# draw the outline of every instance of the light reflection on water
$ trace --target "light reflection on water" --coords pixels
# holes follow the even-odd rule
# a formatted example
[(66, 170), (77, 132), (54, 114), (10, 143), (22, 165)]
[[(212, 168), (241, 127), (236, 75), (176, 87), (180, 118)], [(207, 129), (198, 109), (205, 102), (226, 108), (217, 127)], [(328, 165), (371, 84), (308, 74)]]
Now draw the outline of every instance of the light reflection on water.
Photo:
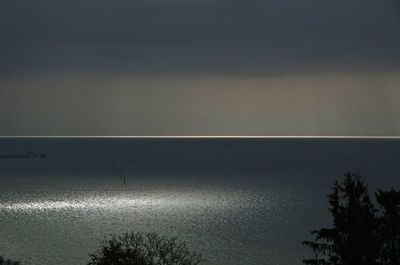
[[(100, 240), (107, 234), (131, 231), (157, 232), (171, 236), (176, 236), (188, 242), (190, 246), (204, 254), (210, 264), (242, 264), (245, 260), (248, 265), (278, 259), (286, 259), (286, 264), (297, 264), (289, 262), (290, 256), (285, 257), (275, 249), (285, 242), (279, 242), (280, 233), (277, 233), (277, 227), (285, 226), (283, 215), (287, 215), (287, 209), (294, 209), (303, 203), (278, 194), (271, 189), (263, 189), (263, 191), (240, 189), (213, 189), (186, 187), (167, 190), (157, 189), (151, 191), (135, 190), (134, 186), (121, 190), (104, 190), (104, 185), (90, 191), (77, 188), (74, 192), (70, 190), (36, 191), (17, 191), (2, 194), (0, 205), (0, 217), (2, 221), (0, 232), (4, 240), (0, 243), (0, 247), (5, 255), (25, 260), (33, 264), (86, 264), (87, 254), (97, 248)], [(291, 246), (298, 250), (297, 242)], [(275, 247), (271, 242), (278, 243)]]
[(91, 197), (80, 200), (74, 200), (52, 201), (51, 200), (45, 201), (20, 202), (18, 203), (0, 203), (0, 210), (27, 211), (61, 210), (66, 210), (64, 211), (72, 210), (87, 209), (96, 210), (108, 209), (133, 208), (156, 207), (183, 206), (190, 203), (188, 200), (180, 199), (170, 200), (172, 199), (152, 198), (148, 198), (144, 197), (134, 198), (109, 197), (103, 198), (89, 198)]
[[(204, 191), (176, 192), (166, 192), (154, 191), (150, 194), (142, 195), (132, 195), (135, 191), (130, 192), (124, 191), (105, 191), (102, 195), (100, 190), (91, 196), (87, 196), (90, 191), (72, 192), (64, 194), (52, 194), (51, 198), (64, 197), (66, 199), (58, 200), (43, 198), (43, 194), (34, 196), (30, 198), (26, 198), (22, 201), (16, 201), (0, 202), (0, 210), (33, 212), (36, 211), (57, 211), (80, 210), (114, 210), (139, 209), (146, 210), (150, 208), (156, 208), (165, 209), (177, 207), (181, 208), (186, 207), (202, 206), (212, 205), (214, 209), (230, 207), (237, 207), (237, 202), (240, 192), (231, 193), (220, 191), (216, 194)], [(248, 199), (244, 193), (239, 200), (242, 205)], [(264, 200), (265, 206), (272, 205), (273, 201), (266, 203), (266, 198), (258, 198)], [(14, 194), (18, 198), (18, 193)]]

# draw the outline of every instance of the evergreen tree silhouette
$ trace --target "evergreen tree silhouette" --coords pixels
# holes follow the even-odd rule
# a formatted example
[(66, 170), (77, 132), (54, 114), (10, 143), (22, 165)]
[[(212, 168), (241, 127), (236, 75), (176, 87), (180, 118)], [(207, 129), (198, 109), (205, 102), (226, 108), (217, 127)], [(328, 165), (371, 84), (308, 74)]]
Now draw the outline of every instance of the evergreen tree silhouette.
[(381, 256), (382, 264), (393, 265), (400, 265), (400, 191), (391, 190), (389, 191), (383, 191), (378, 189), (378, 190), (375, 194), (377, 201), (381, 207), (382, 211), (382, 214), (380, 218), (379, 232), (379, 236), (381, 241)]
[(304, 241), (303, 245), (310, 247), (315, 252), (315, 258), (303, 260), (303, 263), (309, 265), (371, 265), (378, 264), (379, 250), (378, 238), (376, 233), (378, 225), (378, 221), (375, 215), (375, 210), (369, 196), (367, 187), (363, 182), (359, 173), (348, 172), (344, 174), (344, 178), (341, 183), (335, 182), (333, 187), (333, 191), (329, 196), (329, 210), (333, 218), (333, 228), (324, 228), (310, 232), (315, 236), (314, 241)]

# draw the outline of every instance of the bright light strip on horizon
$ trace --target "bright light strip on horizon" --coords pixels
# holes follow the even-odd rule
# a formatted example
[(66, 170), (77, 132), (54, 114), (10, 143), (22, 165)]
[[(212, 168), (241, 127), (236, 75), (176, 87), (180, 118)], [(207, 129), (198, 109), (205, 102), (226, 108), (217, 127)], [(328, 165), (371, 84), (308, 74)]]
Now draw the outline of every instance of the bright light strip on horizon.
[(400, 139), (400, 136), (244, 136), (240, 135), (236, 136), (232, 135), (226, 136), (199, 136), (195, 135), (191, 136), (154, 136), (107, 136), (89, 136), (85, 135), (77, 136), (72, 135), (72, 136), (63, 135), (57, 136), (48, 136), (42, 135), (44, 136), (0, 136), (0, 139), (9, 138), (103, 138), (116, 139), (120, 138), (131, 139), (189, 139)]

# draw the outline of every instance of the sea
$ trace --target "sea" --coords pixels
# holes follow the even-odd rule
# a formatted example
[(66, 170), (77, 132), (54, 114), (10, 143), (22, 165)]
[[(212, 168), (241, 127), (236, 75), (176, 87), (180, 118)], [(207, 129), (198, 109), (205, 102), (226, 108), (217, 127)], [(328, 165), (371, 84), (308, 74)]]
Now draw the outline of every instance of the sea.
[(155, 232), (161, 236), (176, 237), (185, 242), (191, 250), (202, 253), (206, 265), (301, 265), (303, 259), (312, 257), (313, 253), (302, 245), (302, 240), (311, 240), (310, 230), (332, 226), (328, 208), (328, 196), (335, 180), (341, 180), (344, 172), (359, 171), (368, 186), (372, 198), (377, 188), (387, 189), (400, 187), (400, 139), (354, 138), (149, 138), (4, 138), (0, 138), (0, 154), (17, 154), (29, 152), (46, 153), (47, 158), (0, 158), (0, 255), (34, 265), (71, 265), (88, 264), (89, 254), (97, 251), (107, 236), (129, 232)]

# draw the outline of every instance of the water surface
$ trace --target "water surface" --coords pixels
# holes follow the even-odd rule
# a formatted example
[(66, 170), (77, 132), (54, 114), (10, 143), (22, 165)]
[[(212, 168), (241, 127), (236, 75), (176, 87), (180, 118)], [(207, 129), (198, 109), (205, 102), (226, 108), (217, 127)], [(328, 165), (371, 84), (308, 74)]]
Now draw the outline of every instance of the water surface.
[[(348, 139), (6, 139), (0, 139), (0, 153), (45, 152), (49, 155), (47, 159), (0, 159), (0, 253), (5, 256), (25, 261), (31, 264), (85, 264), (88, 260), (88, 254), (96, 249), (105, 235), (130, 231), (156, 232), (186, 240), (191, 248), (203, 253), (209, 264), (227, 265), (252, 264), (290, 265), (300, 264), (302, 259), (310, 256), (309, 251), (301, 246), (301, 241), (310, 238), (308, 231), (331, 223), (327, 211), (327, 198), (332, 182), (346, 170), (359, 170), (369, 184), (372, 193), (377, 185), (383, 188), (399, 186), (400, 140)], [(123, 175), (122, 179), (115, 169), (114, 162)]]

